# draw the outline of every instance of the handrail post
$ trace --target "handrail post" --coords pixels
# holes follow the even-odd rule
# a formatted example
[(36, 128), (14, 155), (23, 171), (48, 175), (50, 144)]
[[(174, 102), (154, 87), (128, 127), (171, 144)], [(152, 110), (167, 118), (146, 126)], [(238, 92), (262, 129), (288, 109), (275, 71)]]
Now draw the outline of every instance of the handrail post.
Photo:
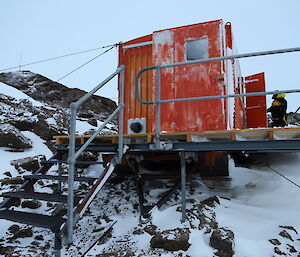
[(70, 108), (71, 112), (70, 123), (70, 132), (69, 147), (68, 166), (69, 164), (68, 171), (68, 197), (67, 218), (67, 242), (70, 243), (73, 241), (73, 234), (74, 218), (73, 214), (74, 204), (74, 180), (75, 160), (76, 162), (75, 153), (75, 141), (76, 127), (76, 123), (77, 109), (78, 107), (76, 103), (71, 103)]
[(156, 136), (155, 134), (156, 141), (156, 145), (158, 149), (159, 147), (160, 141), (161, 123), (161, 106), (160, 102), (161, 94), (161, 72), (160, 68), (156, 68)]
[[(118, 155), (119, 161), (122, 157), (123, 151), (123, 129), (124, 115), (122, 110), (124, 110), (124, 72), (125, 66), (123, 65), (119, 67), (118, 66), (117, 70), (108, 77), (93, 89), (75, 102), (71, 103), (70, 108), (71, 115), (70, 116), (69, 146), (68, 167), (68, 189), (67, 222), (67, 243), (72, 243), (73, 239), (74, 213), (74, 183), (75, 163), (77, 158), (84, 150), (87, 146), (100, 132), (107, 123), (112, 120), (119, 111), (121, 111), (120, 118), (121, 125), (119, 137), (119, 148)], [(121, 99), (121, 104), (106, 120), (100, 127), (87, 141), (76, 153), (75, 148), (76, 121), (78, 107), (89, 99), (92, 95), (107, 83), (119, 73), (121, 73), (120, 80), (120, 85), (121, 91), (120, 95)]]
[(126, 66), (122, 65), (122, 69), (120, 73), (119, 87), (120, 89), (120, 101), (119, 106), (120, 104), (121, 108), (119, 112), (119, 132), (118, 149), (118, 162), (121, 163), (122, 159), (123, 151), (123, 147), (124, 139), (123, 135), (124, 129), (124, 79), (125, 67)]

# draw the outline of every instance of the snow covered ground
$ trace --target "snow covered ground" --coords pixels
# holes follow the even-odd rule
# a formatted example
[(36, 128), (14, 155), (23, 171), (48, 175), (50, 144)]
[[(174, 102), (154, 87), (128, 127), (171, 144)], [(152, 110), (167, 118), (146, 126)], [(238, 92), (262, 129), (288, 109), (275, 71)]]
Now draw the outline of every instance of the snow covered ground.
[[(234, 232), (235, 242), (235, 257), (245, 256), (254, 257), (279, 256), (274, 251), (275, 246), (268, 241), (275, 238), (280, 241), (279, 250), (289, 256), (299, 256), (300, 248), (300, 237), (299, 213), (300, 189), (270, 169), (256, 170), (234, 167), (234, 163), (230, 161), (230, 173), (232, 178), (231, 187), (224, 189), (208, 189), (201, 182), (196, 180), (189, 184), (189, 190), (188, 199), (198, 201), (209, 196), (218, 195), (221, 203), (214, 210), (219, 226), (229, 228)], [(139, 225), (137, 213), (130, 208), (117, 215), (115, 214), (110, 218), (118, 221), (113, 229), (112, 236), (106, 243), (93, 247), (86, 256), (93, 256), (105, 252), (117, 252), (128, 248), (138, 256), (184, 256), (207, 257), (214, 256), (213, 250), (209, 245), (204, 230), (192, 229), (189, 222), (180, 223), (181, 213), (175, 210), (180, 206), (180, 198), (169, 201), (161, 210), (157, 210), (153, 213), (152, 224), (157, 226), (159, 231), (178, 228), (189, 228), (191, 232), (189, 241), (191, 245), (187, 251), (169, 252), (162, 250), (154, 250), (149, 247), (152, 236), (146, 233), (139, 235), (133, 234), (139, 227), (144, 229), (145, 225)], [(295, 182), (300, 184), (299, 166), (300, 162), (299, 155), (286, 155), (276, 163), (271, 166)], [(118, 205), (120, 209), (131, 206), (128, 202), (123, 204), (117, 196), (109, 201), (110, 205)], [(284, 229), (291, 235), (292, 240), (278, 235)], [(297, 252), (290, 252), (292, 245)], [(188, 210), (193, 204), (188, 202)], [(134, 200), (138, 200), (134, 196), (130, 203)], [(128, 181), (124, 183), (132, 183)]]
[[(273, 251), (275, 247), (281, 252), (289, 256), (299, 256), (300, 250), (300, 225), (299, 221), (300, 207), (300, 188), (285, 179), (269, 168), (251, 169), (236, 167), (230, 160), (230, 175), (232, 179), (231, 184), (224, 187), (207, 188), (199, 178), (194, 178), (192, 182), (188, 182), (187, 203), (188, 210), (207, 197), (217, 195), (221, 204), (208, 209), (208, 213), (214, 213), (216, 221), (220, 227), (228, 228), (234, 232), (235, 252), (235, 257), (252, 257), (281, 256)], [(189, 214), (187, 222), (181, 223), (181, 214), (177, 208), (181, 206), (179, 192), (166, 204), (159, 210), (155, 210), (152, 215), (151, 224), (157, 226), (157, 232), (178, 228), (187, 228), (191, 231), (189, 241), (191, 245), (187, 251), (170, 252), (160, 249), (151, 249), (150, 242), (152, 236), (144, 231), (145, 227), (150, 224), (139, 224), (139, 211), (137, 207), (138, 199), (135, 189), (135, 184), (131, 177), (117, 184), (106, 184), (92, 204), (85, 216), (80, 220), (75, 231), (75, 245), (62, 250), (62, 256), (81, 256), (93, 243), (97, 241), (108, 226), (117, 221), (111, 232), (100, 244), (96, 244), (85, 256), (96, 256), (103, 253), (118, 252), (129, 250), (136, 256), (162, 256), (166, 257), (177, 256), (209, 257), (214, 256), (214, 249), (209, 246), (209, 234), (205, 233), (205, 229), (199, 229), (199, 220), (191, 220)], [(33, 228), (33, 237), (10, 240), (11, 235), (7, 230), (14, 223), (0, 219), (0, 240), (0, 245), (13, 246), (15, 256), (53, 256), (53, 235), (46, 229)], [(44, 154), (49, 158), (51, 153), (40, 138), (30, 132), (23, 132), (33, 143), (33, 148), (20, 153), (13, 153), (0, 149), (1, 172), (0, 179), (4, 177), (3, 172), (10, 171), (14, 177), (20, 174), (10, 164), (11, 160), (40, 154)], [(300, 163), (300, 156), (295, 154), (278, 154), (271, 167), (299, 185), (300, 181), (299, 167)], [(161, 191), (153, 187), (149, 194), (154, 200)], [(36, 211), (49, 213), (51, 208), (43, 205)], [(280, 245), (271, 244), (270, 239), (279, 239)], [(290, 239), (279, 234), (284, 230), (290, 235)], [(42, 235), (44, 240), (40, 241), (33, 239), (38, 235)], [(9, 189), (5, 186), (1, 186), (1, 193)], [(291, 252), (292, 246), (295, 252)]]
[(35, 100), (24, 93), (17, 89), (7, 85), (1, 82), (0, 83), (0, 93), (1, 93), (5, 95), (11, 96), (18, 100), (25, 99), (30, 101), (35, 106), (39, 107), (45, 105), (40, 102)]

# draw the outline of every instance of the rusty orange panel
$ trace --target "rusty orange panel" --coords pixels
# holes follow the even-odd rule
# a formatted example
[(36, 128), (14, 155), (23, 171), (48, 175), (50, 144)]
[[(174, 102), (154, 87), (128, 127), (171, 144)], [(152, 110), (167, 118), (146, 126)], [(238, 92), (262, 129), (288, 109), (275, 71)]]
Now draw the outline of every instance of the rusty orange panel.
[[(266, 96), (252, 96), (246, 98), (246, 102), (247, 108), (246, 106), (247, 120), (247, 128), (267, 127), (266, 98)], [(261, 73), (246, 77), (245, 76), (246, 91), (247, 93), (256, 92), (265, 92), (265, 82), (264, 73)]]
[[(200, 39), (207, 39), (208, 45), (208, 57), (216, 57), (222, 55), (222, 42), (221, 38), (222, 32), (222, 20), (192, 25), (156, 32), (154, 33), (153, 42), (153, 59), (155, 65), (176, 62), (182, 62), (187, 61), (187, 53), (186, 46), (188, 41)], [(222, 65), (221, 61), (204, 64), (197, 64), (166, 69), (162, 75), (162, 89), (161, 94), (163, 99), (182, 98), (200, 96), (219, 95), (224, 93), (223, 85), (221, 79), (223, 76)], [(215, 100), (193, 101), (162, 105), (162, 123), (161, 130), (166, 131), (180, 131), (211, 130), (226, 129), (226, 118), (223, 100)]]
[[(128, 133), (127, 128), (128, 119), (133, 118), (140, 118), (145, 117), (147, 121), (147, 132), (152, 132), (152, 125), (153, 105), (143, 105), (138, 102), (135, 97), (135, 79), (137, 74), (142, 68), (147, 67), (152, 65), (152, 47), (151, 45), (136, 47), (125, 49), (122, 47), (145, 42), (152, 41), (152, 35), (148, 35), (146, 36), (129, 41), (120, 45), (119, 50), (119, 65), (125, 65), (125, 98), (124, 121), (124, 133)], [(141, 95), (144, 100), (152, 100), (153, 90), (153, 79), (152, 72), (147, 72), (142, 75), (141, 80)]]

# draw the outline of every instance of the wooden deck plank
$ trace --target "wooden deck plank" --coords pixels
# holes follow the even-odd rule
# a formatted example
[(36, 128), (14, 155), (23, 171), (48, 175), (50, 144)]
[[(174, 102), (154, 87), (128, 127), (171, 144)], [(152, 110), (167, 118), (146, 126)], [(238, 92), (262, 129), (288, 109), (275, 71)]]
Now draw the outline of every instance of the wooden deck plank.
[[(200, 131), (180, 132), (160, 133), (161, 140), (172, 141), (197, 142), (208, 141), (224, 141), (247, 140), (271, 140), (294, 139), (300, 139), (300, 127), (294, 128), (261, 128), (255, 129), (233, 130)], [(124, 140), (125, 144), (140, 143), (152, 143), (155, 133), (146, 133), (144, 134), (124, 134)], [(92, 143), (118, 143), (118, 134), (113, 135), (98, 135)], [(55, 136), (56, 144), (68, 144), (69, 140), (69, 136)], [(89, 139), (90, 135), (84, 135), (80, 136), (76, 136), (76, 144), (83, 144)]]

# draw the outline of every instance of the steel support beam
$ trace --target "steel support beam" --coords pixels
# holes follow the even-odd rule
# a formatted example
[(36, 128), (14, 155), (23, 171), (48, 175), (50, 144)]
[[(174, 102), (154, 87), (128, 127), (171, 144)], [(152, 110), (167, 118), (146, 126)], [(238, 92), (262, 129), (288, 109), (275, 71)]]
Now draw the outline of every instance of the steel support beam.
[(185, 156), (185, 152), (180, 152), (180, 156), (181, 174), (181, 192), (182, 212), (182, 222), (185, 222), (186, 218), (186, 165)]
[[(177, 142), (173, 143), (173, 148), (167, 151), (173, 152), (184, 151), (247, 151), (262, 152), (285, 151), (300, 151), (300, 140), (256, 140), (254, 141), (233, 141), (199, 142)], [(133, 144), (129, 145), (130, 151), (148, 152), (152, 151), (159, 152), (159, 150), (152, 150), (148, 144)]]

